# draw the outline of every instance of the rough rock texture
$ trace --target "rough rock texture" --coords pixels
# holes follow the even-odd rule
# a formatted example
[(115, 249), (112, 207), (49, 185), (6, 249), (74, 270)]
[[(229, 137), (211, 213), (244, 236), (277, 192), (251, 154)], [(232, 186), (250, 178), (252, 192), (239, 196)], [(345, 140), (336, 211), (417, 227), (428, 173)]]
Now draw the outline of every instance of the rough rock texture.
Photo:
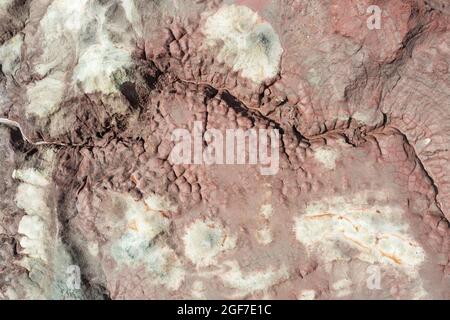
[[(200, 0), (0, 0), (0, 176), (0, 298), (5, 299), (235, 299), (450, 299), (450, 55), (450, 6), (446, 0), (238, 0), (234, 1)], [(205, 130), (277, 129), (279, 133), (279, 171), (265, 176), (256, 164), (176, 164), (170, 156), (175, 144), (171, 136), (176, 129), (199, 130), (203, 147), (209, 145)], [(380, 29), (368, 28), (371, 4), (381, 9)], [(78, 270), (79, 286), (72, 283), (74, 266)]]

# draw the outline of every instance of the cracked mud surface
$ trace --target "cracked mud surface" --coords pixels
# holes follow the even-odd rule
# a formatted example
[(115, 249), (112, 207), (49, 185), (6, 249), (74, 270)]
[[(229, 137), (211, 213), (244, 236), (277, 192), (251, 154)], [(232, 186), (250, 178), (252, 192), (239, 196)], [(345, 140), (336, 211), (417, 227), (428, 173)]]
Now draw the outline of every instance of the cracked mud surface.
[[(368, 1), (338, 0), (141, 1), (137, 0), (0, 0), (0, 176), (0, 299), (10, 299), (450, 299), (450, 171), (450, 5), (445, 1), (396, 0), (374, 1), (381, 10), (381, 29), (371, 30), (366, 26)], [(175, 164), (169, 156), (175, 145), (170, 135), (177, 129), (197, 130), (202, 134), (214, 128), (223, 133), (229, 129), (277, 129), (279, 133), (279, 171), (265, 176), (255, 164)], [(71, 270), (78, 270), (79, 286), (74, 286)]]

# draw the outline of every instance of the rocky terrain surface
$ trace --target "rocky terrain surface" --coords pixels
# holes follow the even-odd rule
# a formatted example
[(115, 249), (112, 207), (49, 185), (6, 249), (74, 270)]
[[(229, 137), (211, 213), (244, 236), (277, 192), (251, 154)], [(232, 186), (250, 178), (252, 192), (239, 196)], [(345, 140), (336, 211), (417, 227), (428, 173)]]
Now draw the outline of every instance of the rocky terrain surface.
[[(446, 0), (202, 0), (0, 0), (0, 299), (450, 299), (450, 3)], [(210, 145), (206, 130), (223, 133), (230, 129), (277, 131), (279, 142), (270, 155), (279, 154), (278, 166), (272, 174), (263, 174), (260, 165), (248, 162), (231, 164), (177, 163), (170, 157), (175, 145), (172, 134), (178, 129), (200, 133), (200, 146)]]

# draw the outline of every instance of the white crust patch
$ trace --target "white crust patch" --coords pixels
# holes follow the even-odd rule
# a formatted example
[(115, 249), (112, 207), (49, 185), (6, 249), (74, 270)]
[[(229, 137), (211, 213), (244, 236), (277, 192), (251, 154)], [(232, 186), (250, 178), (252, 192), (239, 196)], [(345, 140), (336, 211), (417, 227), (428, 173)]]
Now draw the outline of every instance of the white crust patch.
[(318, 161), (327, 169), (331, 170), (335, 168), (336, 166), (336, 161), (338, 157), (337, 151), (327, 147), (323, 147), (318, 149), (314, 152), (314, 158)]
[[(306, 213), (295, 218), (295, 225), (294, 229), (297, 239), (311, 251), (315, 251), (325, 262), (350, 259), (347, 250), (341, 248), (340, 243), (345, 245), (342, 247), (355, 249), (357, 253), (353, 257), (369, 263), (379, 263), (392, 266), (408, 272), (414, 272), (425, 259), (425, 254), (423, 249), (409, 232), (409, 225), (404, 222), (402, 208), (385, 205), (368, 205), (369, 194), (362, 193), (354, 195), (352, 199), (342, 197), (335, 197), (312, 203), (306, 207)], [(370, 196), (377, 199), (386, 199), (387, 197), (381, 193), (373, 192)]]
[(203, 32), (206, 37), (206, 44), (209, 46), (223, 45), (218, 56), (218, 60), (226, 63), (232, 67), (234, 71), (241, 71), (242, 76), (250, 79), (256, 83), (260, 83), (267, 79), (274, 77), (278, 74), (280, 61), (283, 50), (278, 36), (270, 24), (262, 20), (257, 13), (245, 6), (231, 5), (225, 5), (214, 14), (209, 17), (204, 25)]
[(212, 265), (216, 263), (216, 259), (219, 254), (224, 251), (229, 250), (234, 248), (236, 244), (236, 239), (227, 235), (225, 229), (217, 223), (207, 220), (208, 221), (197, 220), (188, 227), (183, 238), (185, 249), (185, 255), (196, 265), (200, 267)]
[(39, 117), (44, 118), (56, 111), (63, 97), (65, 88), (64, 80), (64, 75), (60, 72), (55, 72), (55, 73), (39, 81), (32, 85), (28, 86), (27, 91), (27, 97), (29, 101), (26, 112), (29, 114), (35, 115)]
[(286, 268), (282, 266), (279, 270), (269, 269), (262, 271), (255, 271), (244, 274), (241, 269), (237, 261), (228, 261), (224, 264), (230, 269), (220, 276), (226, 286), (234, 289), (239, 290), (238, 296), (244, 296), (259, 291), (267, 289), (285, 279), (289, 276)]
[(20, 59), (21, 49), (23, 42), (23, 34), (18, 34), (3, 44), (0, 48), (0, 59), (1, 69), (4, 74), (9, 75), (14, 75), (14, 74), (18, 68), (20, 63)]

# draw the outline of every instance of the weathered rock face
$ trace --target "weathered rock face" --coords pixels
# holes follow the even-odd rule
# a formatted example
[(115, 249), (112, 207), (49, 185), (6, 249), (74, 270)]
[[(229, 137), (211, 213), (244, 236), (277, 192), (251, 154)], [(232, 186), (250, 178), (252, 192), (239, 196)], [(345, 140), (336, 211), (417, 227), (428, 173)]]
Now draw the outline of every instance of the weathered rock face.
[[(0, 204), (0, 298), (151, 299), (283, 298), (288, 299), (415, 299), (450, 298), (450, 171), (450, 9), (446, 1), (394, 0), (366, 1), (279, 0), (258, 1), (30, 0), (0, 0), (0, 170), (2, 177)], [(231, 131), (236, 134), (231, 149), (226, 138)], [(189, 141), (180, 148), (181, 134), (189, 134)], [(243, 151), (241, 161), (227, 161)], [(251, 149), (252, 141), (257, 141), (257, 151)]]

